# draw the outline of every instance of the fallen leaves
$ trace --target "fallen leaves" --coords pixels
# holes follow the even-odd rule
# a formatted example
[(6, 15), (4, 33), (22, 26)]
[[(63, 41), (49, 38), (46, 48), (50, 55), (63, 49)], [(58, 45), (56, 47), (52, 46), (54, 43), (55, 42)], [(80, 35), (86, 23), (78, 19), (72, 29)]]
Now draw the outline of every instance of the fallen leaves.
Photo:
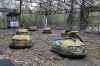
[(63, 59), (63, 58), (56, 54), (51, 52), (50, 49), (52, 42), (53, 39), (59, 37), (59, 38), (61, 37), (60, 34), (61, 31), (59, 31), (55, 30), (52, 34), (42, 34), (42, 30), (37, 31), (33, 32), (32, 31), (30, 32), (33, 37), (33, 40), (32, 40), (34, 43), (33, 47), (28, 49), (10, 49), (9, 47), (9, 43), (11, 43), (11, 39), (13, 35), (14, 33), (15, 35), (16, 29), (10, 29), (8, 30), (0, 30), (0, 36), (2, 40), (0, 42), (0, 51), (2, 51), (4, 55), (0, 55), (0, 57), (1, 59), (6, 58), (8, 58), (12, 60), (17, 64), (20, 66), (64, 66), (60, 63), (58, 62), (65, 59)]

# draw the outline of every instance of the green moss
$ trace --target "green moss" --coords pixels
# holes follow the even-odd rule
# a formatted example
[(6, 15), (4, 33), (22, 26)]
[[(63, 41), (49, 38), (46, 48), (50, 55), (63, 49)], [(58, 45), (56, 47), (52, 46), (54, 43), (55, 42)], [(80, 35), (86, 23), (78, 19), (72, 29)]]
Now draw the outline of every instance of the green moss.
[(88, 44), (86, 45), (87, 55), (89, 57), (93, 57), (97, 59), (100, 59), (100, 56), (97, 54), (95, 53), (100, 53), (100, 47), (92, 44)]
[(91, 57), (93, 57), (100, 60), (100, 56), (95, 54), (89, 53), (87, 54)]
[(60, 50), (64, 52), (68, 52), (68, 48), (62, 47), (60, 47)]
[(86, 49), (94, 51), (98, 51), (98, 49), (99, 47), (92, 44), (87, 44), (87, 48)]
[(53, 48), (64, 52), (68, 52), (68, 48), (63, 47), (55, 45), (56, 44), (52, 44), (52, 46)]
[(52, 47), (55, 49), (61, 49), (59, 47), (54, 44), (52, 44)]

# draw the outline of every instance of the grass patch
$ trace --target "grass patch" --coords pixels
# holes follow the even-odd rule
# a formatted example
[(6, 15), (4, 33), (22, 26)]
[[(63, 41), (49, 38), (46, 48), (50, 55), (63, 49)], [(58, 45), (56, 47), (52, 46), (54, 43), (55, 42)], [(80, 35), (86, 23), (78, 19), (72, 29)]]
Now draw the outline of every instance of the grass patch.
[(87, 50), (98, 51), (99, 53), (100, 48), (99, 47), (92, 44), (87, 44), (86, 46), (88, 47), (86, 48)]
[(93, 57), (100, 60), (100, 57), (98, 53), (100, 53), (100, 47), (92, 44), (88, 44), (86, 45), (87, 55), (89, 57)]
[(100, 60), (100, 56), (95, 54), (89, 53), (87, 54), (91, 57), (93, 57)]

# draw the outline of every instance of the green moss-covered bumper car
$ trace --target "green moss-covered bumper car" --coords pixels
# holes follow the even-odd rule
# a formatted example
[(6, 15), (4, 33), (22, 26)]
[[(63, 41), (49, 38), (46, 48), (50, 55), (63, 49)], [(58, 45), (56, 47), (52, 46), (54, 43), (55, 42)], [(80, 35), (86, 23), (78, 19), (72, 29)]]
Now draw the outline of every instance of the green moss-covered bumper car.
[(37, 27), (35, 26), (30, 26), (29, 29), (29, 31), (37, 31)]
[(14, 35), (12, 39), (12, 42), (9, 47), (12, 48), (18, 49), (31, 48), (33, 45), (32, 40), (32, 36), (30, 35)]
[(43, 31), (44, 34), (51, 34), (52, 32), (51, 33), (51, 28), (44, 28)]
[[(31, 35), (27, 35), (27, 32), (25, 28), (25, 30), (23, 29), (18, 29), (16, 33), (17, 34), (12, 37), (12, 42), (9, 46), (9, 47), (14, 49), (18, 49), (31, 48), (32, 47), (34, 43), (32, 41), (32, 36)], [(25, 35), (22, 35), (23, 34)]]
[(86, 56), (85, 46), (83, 42), (79, 39), (78, 38), (74, 39), (70, 38), (57, 38), (53, 40), (52, 48), (50, 50), (55, 53), (56, 53), (61, 56), (65, 57), (74, 58), (81, 58)]

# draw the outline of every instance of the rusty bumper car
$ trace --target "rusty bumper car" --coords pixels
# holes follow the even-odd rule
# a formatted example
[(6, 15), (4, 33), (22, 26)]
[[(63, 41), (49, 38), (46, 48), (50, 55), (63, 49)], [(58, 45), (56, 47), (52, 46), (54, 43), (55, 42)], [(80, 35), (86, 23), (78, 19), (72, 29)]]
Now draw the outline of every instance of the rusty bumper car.
[(44, 34), (51, 34), (52, 32), (51, 33), (51, 28), (44, 28), (43, 31)]
[(35, 26), (30, 26), (28, 30), (31, 31), (37, 31), (37, 27)]

